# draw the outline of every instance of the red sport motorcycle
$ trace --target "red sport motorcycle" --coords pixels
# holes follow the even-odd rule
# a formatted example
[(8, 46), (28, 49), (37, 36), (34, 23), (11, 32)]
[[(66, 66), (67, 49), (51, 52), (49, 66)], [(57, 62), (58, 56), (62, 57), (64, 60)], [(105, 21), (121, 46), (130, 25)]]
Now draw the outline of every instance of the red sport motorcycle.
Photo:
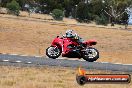
[(63, 36), (61, 37), (57, 36), (53, 41), (51, 45), (51, 46), (46, 49), (46, 55), (50, 58), (54, 59), (58, 58), (62, 53), (62, 57), (75, 58), (82, 58), (87, 61), (89, 62), (93, 62), (97, 60), (99, 58), (99, 54), (98, 50), (92, 47), (92, 46), (97, 44), (97, 41), (95, 40), (81, 41), (83, 39), (78, 36), (79, 37), (78, 39), (65, 37)]

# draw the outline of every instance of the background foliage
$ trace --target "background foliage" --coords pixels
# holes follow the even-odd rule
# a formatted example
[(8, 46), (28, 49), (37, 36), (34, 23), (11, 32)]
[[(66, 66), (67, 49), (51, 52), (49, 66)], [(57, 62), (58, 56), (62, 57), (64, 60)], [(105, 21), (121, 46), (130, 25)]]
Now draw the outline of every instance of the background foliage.
[(19, 2), (18, 4), (15, 0), (13, 0), (9, 3), (7, 3), (7, 6), (5, 7), (7, 7), (9, 11), (7, 11), (11, 14), (17, 15), (18, 17), (20, 8)]
[[(101, 21), (107, 21), (100, 24), (105, 23), (115, 23), (119, 24), (126, 23), (126, 20), (127, 22), (129, 16), (126, 11), (126, 9), (131, 7), (132, 5), (132, 0), (17, 0), (15, 1), (20, 4), (21, 10), (25, 10), (25, 4), (27, 4), (31, 7), (33, 7), (37, 8), (35, 12), (38, 13), (38, 12), (44, 14), (51, 14), (54, 9), (58, 9), (63, 11), (65, 17), (69, 17), (77, 19), (80, 22), (89, 22), (94, 21), (98, 24), (99, 21), (99, 25)], [(9, 3), (13, 0), (2, 0), (2, 1), (0, 6), (5, 7), (7, 6), (7, 3)]]

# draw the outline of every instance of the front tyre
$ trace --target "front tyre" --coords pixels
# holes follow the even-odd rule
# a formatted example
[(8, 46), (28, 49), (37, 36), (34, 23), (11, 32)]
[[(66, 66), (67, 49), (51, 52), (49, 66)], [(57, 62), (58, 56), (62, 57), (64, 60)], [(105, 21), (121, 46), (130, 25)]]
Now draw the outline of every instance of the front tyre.
[(97, 60), (99, 58), (99, 54), (98, 50), (92, 47), (90, 47), (86, 49), (82, 56), (83, 56), (83, 59), (89, 62), (93, 62)]
[(61, 54), (61, 52), (59, 48), (57, 47), (56, 47), (51, 46), (47, 48), (46, 51), (46, 55), (50, 58), (54, 59), (58, 58)]

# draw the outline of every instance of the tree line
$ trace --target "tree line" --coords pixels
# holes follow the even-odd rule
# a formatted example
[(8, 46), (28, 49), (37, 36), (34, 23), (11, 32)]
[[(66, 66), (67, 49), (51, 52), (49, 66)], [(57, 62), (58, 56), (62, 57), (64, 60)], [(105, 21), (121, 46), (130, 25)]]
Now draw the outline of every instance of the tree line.
[[(9, 3), (11, 3), (13, 1), (19, 4), (15, 4), (15, 5), (19, 5), (20, 8), (17, 8), (21, 10), (26, 10), (25, 7), (25, 5), (29, 5), (28, 9), (29, 8), (35, 8), (35, 12), (38, 13), (45, 14), (49, 14), (53, 12), (55, 13), (59, 12), (60, 15), (67, 17), (73, 18), (79, 21), (80, 22), (86, 22), (88, 23), (92, 21), (97, 22), (95, 23), (99, 24), (108, 25), (106, 24), (111, 23), (112, 26), (114, 26), (114, 24), (127, 24), (129, 16), (129, 8), (131, 8), (132, 4), (132, 0), (0, 0), (1, 1), (0, 4), (1, 7), (10, 7)], [(54, 10), (56, 11), (53, 11)], [(58, 10), (60, 11), (57, 11)], [(60, 14), (61, 13), (63, 14)]]

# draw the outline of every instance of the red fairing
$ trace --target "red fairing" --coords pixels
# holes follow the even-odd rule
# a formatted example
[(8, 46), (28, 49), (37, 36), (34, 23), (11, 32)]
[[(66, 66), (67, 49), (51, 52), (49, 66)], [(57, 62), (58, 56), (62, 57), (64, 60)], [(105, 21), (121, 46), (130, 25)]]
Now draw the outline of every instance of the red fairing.
[(58, 37), (56, 38), (52, 41), (52, 42), (51, 46), (55, 46), (56, 48), (56, 46), (60, 48), (58, 49), (62, 49), (63, 41), (64, 40), (59, 37)]
[(89, 40), (85, 43), (88, 43), (86, 44), (90, 46), (98, 44), (97, 43), (97, 41), (93, 39)]
[(72, 49), (67, 48), (67, 46), (71, 44), (77, 46), (79, 44), (72, 39), (70, 38), (62, 38), (58, 37), (54, 39), (51, 46), (53, 46), (57, 47), (55, 46), (59, 47), (59, 49), (63, 52), (61, 53), (66, 54)]
[(70, 53), (68, 52), (73, 49), (66, 48), (68, 47), (66, 46), (71, 45), (77, 46), (79, 44), (72, 39), (70, 38), (64, 38), (63, 42), (64, 42), (63, 46), (64, 44), (63, 49), (64, 54)]

